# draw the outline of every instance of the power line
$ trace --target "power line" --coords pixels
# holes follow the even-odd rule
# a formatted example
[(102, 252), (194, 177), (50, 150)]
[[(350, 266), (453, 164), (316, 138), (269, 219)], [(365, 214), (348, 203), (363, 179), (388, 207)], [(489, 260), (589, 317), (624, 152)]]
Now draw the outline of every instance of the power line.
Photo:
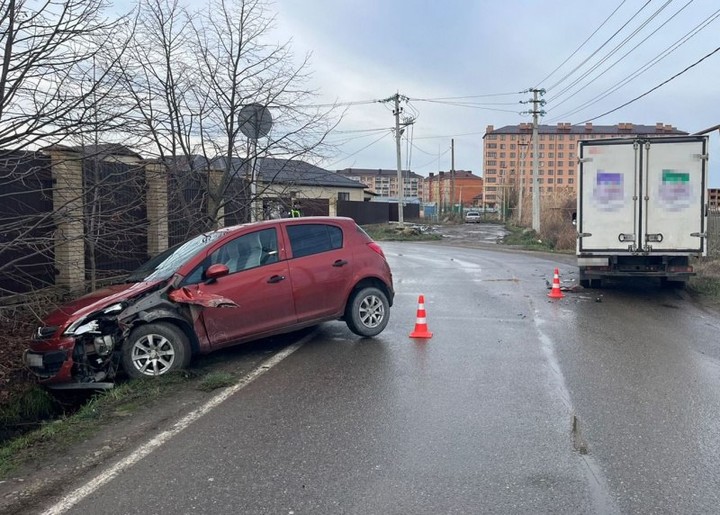
[(532, 89), (537, 89), (548, 79), (553, 75), (583, 48), (588, 41), (608, 22), (621, 7), (625, 4), (626, 0), (622, 0), (622, 2), (615, 9), (597, 28), (576, 50), (557, 67), (549, 74), (538, 83), (539, 84)]
[(550, 122), (562, 119), (584, 110), (610, 95), (638, 77), (667, 57), (696, 35), (719, 17), (720, 17), (720, 8), (707, 18), (697, 25), (689, 32), (669, 46), (653, 59), (645, 64), (625, 78), (611, 86), (599, 94), (582, 104), (558, 116), (551, 118)]
[(627, 57), (649, 39), (678, 15), (694, 1), (690, 0), (687, 3), (666, 20), (646, 37), (612, 64), (590, 80), (583, 86), (576, 90), (575, 92), (568, 96), (560, 102), (554, 104), (553, 109), (565, 103), (585, 89), (613, 68)]
[(666, 2), (647, 19), (642, 23), (635, 30), (617, 45), (598, 62), (573, 81), (554, 96), (547, 100), (551, 102), (561, 96), (568, 91), (590, 74), (598, 68), (623, 47), (654, 19), (670, 4), (672, 0), (666, 0)]
[(598, 53), (615, 38), (618, 34), (650, 4), (651, 0), (647, 0), (645, 4), (626, 22), (615, 32), (599, 47), (585, 59), (557, 82), (545, 89), (549, 91), (556, 87), (575, 73), (580, 68), (584, 65)]
[(379, 138), (375, 140), (369, 144), (353, 153), (345, 156), (339, 160), (329, 165), (328, 164), (328, 169), (333, 167), (344, 160), (354, 156), (359, 153), (374, 145), (380, 141), (388, 136), (388, 135), (392, 133), (388, 131)]
[(646, 92), (616, 108), (589, 119), (579, 122), (574, 125), (579, 125), (590, 122), (619, 110), (636, 101), (644, 97), (680, 76), (696, 66), (716, 53), (720, 51), (720, 46), (713, 51), (703, 57), (680, 72), (679, 72)]

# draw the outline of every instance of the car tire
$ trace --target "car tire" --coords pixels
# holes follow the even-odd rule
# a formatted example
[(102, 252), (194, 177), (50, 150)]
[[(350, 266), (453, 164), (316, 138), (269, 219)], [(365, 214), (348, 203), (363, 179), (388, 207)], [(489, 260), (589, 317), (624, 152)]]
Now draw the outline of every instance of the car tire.
[(133, 329), (124, 344), (122, 350), (122, 364), (126, 374), (132, 378), (154, 377), (187, 367), (191, 357), (191, 347), (187, 336), (178, 326), (168, 323), (157, 322), (142, 325)]
[(359, 290), (352, 295), (347, 305), (345, 315), (345, 320), (348, 327), (352, 332), (360, 336), (367, 337), (372, 337), (377, 335), (383, 331), (387, 325), (390, 316), (389, 305), (386, 295), (379, 289), (374, 287), (366, 287)]

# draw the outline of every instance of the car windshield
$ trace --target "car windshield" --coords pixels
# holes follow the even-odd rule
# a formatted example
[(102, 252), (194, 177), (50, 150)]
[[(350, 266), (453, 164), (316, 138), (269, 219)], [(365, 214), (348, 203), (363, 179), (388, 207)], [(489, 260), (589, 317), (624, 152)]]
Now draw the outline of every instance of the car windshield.
[(200, 235), (190, 240), (172, 247), (152, 258), (126, 277), (125, 282), (129, 283), (162, 280), (169, 278), (183, 265), (199, 252), (203, 249), (207, 247), (220, 236), (225, 233), (222, 231), (215, 231)]

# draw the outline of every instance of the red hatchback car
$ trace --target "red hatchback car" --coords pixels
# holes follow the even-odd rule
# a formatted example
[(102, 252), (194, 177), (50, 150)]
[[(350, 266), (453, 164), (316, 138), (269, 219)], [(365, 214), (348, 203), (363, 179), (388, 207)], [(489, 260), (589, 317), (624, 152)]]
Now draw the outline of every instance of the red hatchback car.
[(247, 341), (296, 330), (330, 320), (343, 319), (353, 333), (366, 337), (376, 336), (387, 326), (394, 295), (391, 270), (380, 247), (350, 218), (312, 217), (266, 221), (225, 228), (199, 235), (156, 256), (128, 276), (125, 281), (91, 293), (64, 305), (49, 314), (37, 329), (24, 356), (27, 367), (44, 383), (52, 387), (107, 387), (121, 368), (131, 377), (155, 376), (188, 366), (192, 356)]

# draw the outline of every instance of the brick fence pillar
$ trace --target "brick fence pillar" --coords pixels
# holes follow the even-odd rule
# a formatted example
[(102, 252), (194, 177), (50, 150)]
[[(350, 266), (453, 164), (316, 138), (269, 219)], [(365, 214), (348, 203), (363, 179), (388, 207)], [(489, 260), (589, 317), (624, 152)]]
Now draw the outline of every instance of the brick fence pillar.
[(55, 284), (74, 292), (79, 292), (84, 289), (85, 277), (84, 205), (82, 160), (80, 154), (73, 152), (62, 147), (52, 147), (46, 150), (51, 157), (52, 175), (54, 184), (53, 193), (53, 208), (56, 227), (54, 251), (56, 273)]
[(169, 236), (168, 221), (168, 183), (167, 170), (164, 164), (157, 162), (147, 162), (145, 165), (145, 173), (147, 189), (147, 195), (146, 206), (148, 223), (147, 238), (148, 255), (153, 256), (167, 249)]
[(221, 228), (225, 226), (225, 208), (222, 200), (216, 203), (213, 199), (213, 194), (224, 197), (223, 185), (224, 171), (211, 169), (208, 172), (208, 187), (209, 191), (208, 200), (208, 215), (212, 216), (217, 205), (220, 204), (218, 209), (216, 221), (214, 225), (215, 228)]

